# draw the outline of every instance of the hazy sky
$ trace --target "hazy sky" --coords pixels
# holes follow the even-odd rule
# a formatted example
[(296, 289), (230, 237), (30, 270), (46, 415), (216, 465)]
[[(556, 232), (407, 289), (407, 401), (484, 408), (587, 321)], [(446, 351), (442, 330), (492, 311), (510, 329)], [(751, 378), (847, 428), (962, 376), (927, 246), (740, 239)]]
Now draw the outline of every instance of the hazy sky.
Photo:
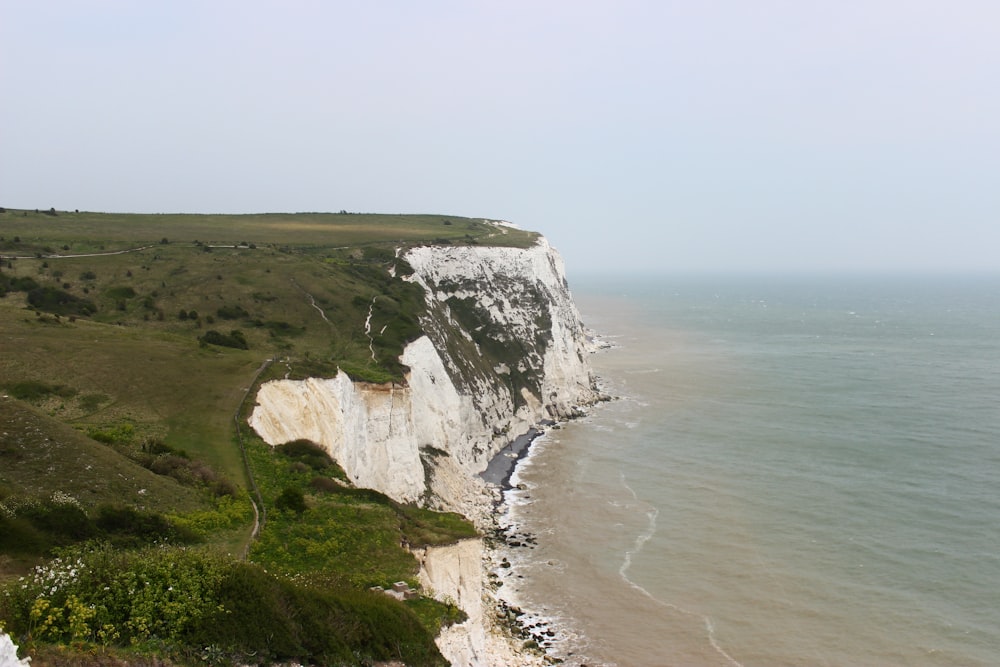
[(871, 0), (445, 1), (0, 0), (0, 206), (150, 212), (349, 211), (435, 213), (501, 218), (544, 233), (565, 257), (570, 274), (625, 269), (1000, 269), (1000, 4), (994, 0)]

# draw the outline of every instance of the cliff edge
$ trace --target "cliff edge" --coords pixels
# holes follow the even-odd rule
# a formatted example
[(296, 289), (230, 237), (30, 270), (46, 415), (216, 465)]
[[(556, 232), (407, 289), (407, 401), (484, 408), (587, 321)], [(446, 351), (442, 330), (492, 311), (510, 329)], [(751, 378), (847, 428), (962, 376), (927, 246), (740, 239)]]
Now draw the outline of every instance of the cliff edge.
[(471, 478), (483, 470), (491, 458), (514, 438), (541, 423), (567, 418), (597, 399), (590, 367), (584, 330), (566, 282), (561, 257), (543, 238), (530, 248), (422, 246), (410, 249), (402, 256), (414, 272), (406, 278), (423, 287), (427, 308), (420, 322), (424, 334), (406, 346), (400, 360), (408, 369), (404, 383), (377, 384), (354, 382), (342, 371), (332, 379), (278, 380), (262, 384), (249, 423), (272, 446), (304, 437), (324, 446), (356, 485), (376, 489), (402, 502), (422, 502), (440, 508), (469, 512), (468, 500), (445, 469), (458, 469)]
[[(591, 372), (588, 341), (566, 281), (562, 259), (542, 237), (529, 248), (420, 246), (400, 254), (412, 272), (403, 278), (421, 286), (427, 306), (419, 321), (423, 334), (406, 346), (399, 361), (407, 367), (405, 382), (382, 384), (354, 382), (342, 371), (333, 379), (275, 380), (261, 385), (249, 424), (272, 446), (302, 438), (322, 444), (357, 486), (376, 489), (400, 501), (461, 512), (486, 530), (498, 494), (478, 477), (493, 456), (531, 428), (574, 416), (599, 398)], [(520, 655), (495, 624), (484, 569), (482, 539), (418, 552), (425, 588), (442, 600), (456, 601), (469, 615), (469, 621), (445, 630), (437, 641), (445, 657), (464, 665), (537, 664), (538, 656)]]

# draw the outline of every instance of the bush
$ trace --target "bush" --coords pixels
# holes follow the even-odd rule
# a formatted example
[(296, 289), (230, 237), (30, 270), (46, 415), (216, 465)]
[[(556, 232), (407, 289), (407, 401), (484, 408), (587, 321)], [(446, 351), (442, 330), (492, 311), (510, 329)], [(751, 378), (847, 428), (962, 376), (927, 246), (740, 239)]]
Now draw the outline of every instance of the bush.
[[(139, 462), (152, 472), (159, 475), (171, 477), (183, 485), (208, 489), (214, 496), (236, 495), (237, 489), (233, 483), (220, 475), (209, 465), (201, 461), (189, 459), (184, 451), (176, 452), (163, 444), (163, 451), (171, 452), (159, 454), (155, 457), (140, 457)], [(160, 448), (153, 444), (147, 448), (160, 450)]]
[(29, 292), (38, 288), (39, 284), (30, 277), (10, 277), (5, 274), (0, 274), (0, 296), (4, 295), (8, 292)]
[(307, 507), (303, 493), (300, 489), (293, 487), (286, 487), (276, 499), (274, 502), (275, 509), (290, 511), (300, 515), (306, 511)]
[(339, 470), (339, 467), (324, 449), (319, 445), (307, 439), (300, 439), (274, 447), (276, 451), (291, 459), (304, 463), (316, 471), (323, 471), (336, 466)]
[(409, 608), (387, 596), (366, 591), (312, 587), (277, 578), (259, 567), (188, 549), (157, 547), (134, 552), (120, 552), (105, 544), (71, 548), (47, 564), (36, 568), (21, 581), (11, 583), (0, 598), (0, 617), (11, 634), (33, 643), (131, 648), (161, 654), (166, 647), (183, 664), (210, 662), (234, 664), (269, 664), (275, 662), (307, 664), (369, 664), (397, 659), (418, 667), (445, 664), (429, 632)]
[(46, 398), (51, 395), (58, 396), (62, 398), (72, 398), (78, 393), (76, 389), (63, 385), (52, 385), (38, 381), (23, 381), (8, 386), (8, 390), (12, 396), (18, 399), (28, 401), (36, 401)]
[(10, 517), (0, 512), (0, 553), (18, 556), (40, 555), (46, 553), (53, 545), (50, 538), (33, 526), (30, 520), (17, 517)]
[(217, 314), (220, 319), (231, 320), (247, 318), (249, 317), (249, 313), (243, 308), (237, 305), (235, 306), (223, 306), (217, 309)]
[(93, 314), (98, 310), (92, 302), (75, 296), (57, 288), (47, 286), (34, 289), (28, 292), (28, 303), (37, 310), (60, 315), (77, 315), (88, 316)]
[(305, 327), (294, 326), (285, 321), (267, 321), (260, 324), (267, 329), (272, 337), (291, 336), (296, 336), (301, 335), (306, 331)]
[(343, 486), (342, 484), (329, 477), (314, 477), (310, 482), (310, 487), (314, 490), (319, 492), (328, 494), (337, 493)]
[(239, 563), (232, 566), (219, 587), (220, 611), (212, 614), (189, 639), (195, 644), (217, 646), (230, 655), (235, 663), (289, 661), (319, 664), (368, 664), (390, 660), (402, 660), (409, 665), (441, 665), (445, 663), (434, 645), (430, 634), (408, 608), (384, 595), (367, 591), (327, 590), (298, 585), (273, 577), (254, 565)]
[(238, 330), (233, 330), (227, 335), (214, 330), (209, 330), (202, 336), (198, 338), (199, 342), (203, 345), (211, 344), (214, 345), (247, 350), (249, 346), (244, 334)]
[(186, 451), (182, 450), (177, 450), (158, 439), (147, 439), (142, 445), (142, 451), (153, 455), (168, 454), (173, 454), (186, 459), (190, 458)]
[(49, 534), (54, 542), (66, 545), (92, 537), (95, 533), (95, 527), (84, 511), (78, 504), (47, 501), (28, 505), (18, 512), (18, 516), (31, 522), (34, 527), (40, 531)]
[(409, 608), (385, 595), (364, 591), (310, 587), (275, 577), (259, 567), (188, 549), (159, 547), (124, 553), (100, 544), (68, 549), (44, 566), (36, 567), (24, 580), (8, 583), (5, 595), (0, 596), (0, 617), (11, 634), (38, 643), (132, 647), (162, 654), (165, 649), (186, 665), (208, 660), (238, 664), (298, 663), (303, 664), (369, 664), (396, 659), (417, 667), (445, 665), (431, 635)]
[(223, 561), (185, 550), (160, 548), (136, 553), (118, 552), (105, 545), (70, 549), (45, 566), (39, 566), (23, 581), (9, 588), (3, 611), (12, 631), (36, 641), (57, 643), (91, 641), (101, 644), (125, 646), (154, 639), (179, 641), (216, 608), (214, 593), (225, 572)]
[(129, 286), (119, 286), (108, 289), (106, 293), (108, 297), (117, 300), (134, 298), (136, 294), (135, 290)]
[(133, 424), (126, 422), (108, 425), (102, 428), (94, 427), (90, 428), (87, 433), (89, 437), (99, 442), (110, 445), (121, 444), (129, 444), (135, 439), (135, 428)]
[(161, 514), (141, 511), (129, 507), (105, 505), (99, 508), (94, 524), (99, 531), (118, 545), (134, 547), (164, 539), (174, 542), (190, 544), (201, 540), (192, 530), (182, 528), (172, 523)]
[(94, 518), (89, 517), (75, 498), (57, 493), (50, 499), (18, 497), (7, 500), (0, 515), (0, 553), (19, 555), (46, 555), (58, 547), (66, 547), (83, 541), (97, 538), (110, 540), (117, 545), (136, 547), (164, 540), (180, 543), (192, 543), (200, 540), (195, 532), (174, 524), (162, 515), (121, 506), (101, 506)]

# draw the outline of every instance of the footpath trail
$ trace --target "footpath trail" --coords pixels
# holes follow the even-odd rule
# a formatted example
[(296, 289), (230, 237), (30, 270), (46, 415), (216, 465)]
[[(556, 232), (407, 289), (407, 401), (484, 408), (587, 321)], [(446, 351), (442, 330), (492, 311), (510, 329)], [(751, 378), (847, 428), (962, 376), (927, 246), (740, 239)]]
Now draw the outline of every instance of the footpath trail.
[(251, 493), (251, 502), (254, 512), (254, 521), (253, 528), (242, 550), (241, 559), (246, 561), (251, 546), (266, 522), (266, 507), (263, 502), (263, 498), (256, 483), (246, 450), (241, 425), (241, 414), (246, 403), (255, 387), (261, 375), (276, 359), (268, 358), (263, 362), (254, 375), (234, 415), (234, 422), (237, 436)]
[(51, 254), (29, 255), (16, 255), (0, 256), (0, 259), (54, 259), (73, 258), (94, 257), (120, 255), (149, 249), (155, 247), (156, 243), (145, 246), (114, 251), (108, 251), (93, 253), (69, 254)]
[[(121, 255), (146, 250), (157, 247), (161, 243), (153, 243), (144, 246), (113, 251), (105, 251), (92, 253), (66, 254), (53, 253), (26, 255), (0, 255), (0, 259), (65, 259), (108, 256)], [(235, 244), (213, 245), (203, 244), (206, 248), (228, 248), (242, 250), (251, 250), (255, 249), (248, 246)], [(175, 245), (189, 245), (192, 247), (197, 247), (202, 244), (195, 243), (189, 244), (180, 243)]]

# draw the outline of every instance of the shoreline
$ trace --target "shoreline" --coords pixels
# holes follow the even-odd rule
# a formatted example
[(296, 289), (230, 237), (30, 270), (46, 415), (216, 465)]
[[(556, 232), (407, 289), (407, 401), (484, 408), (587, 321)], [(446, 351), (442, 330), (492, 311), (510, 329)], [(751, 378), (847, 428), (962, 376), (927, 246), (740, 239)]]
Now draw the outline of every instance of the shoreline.
[(518, 465), (529, 453), (533, 442), (539, 437), (545, 434), (547, 428), (555, 425), (555, 422), (546, 422), (540, 425), (542, 428), (531, 427), (526, 433), (518, 436), (492, 458), (485, 469), (479, 473), (479, 477), (488, 484), (494, 485), (500, 488), (501, 495), (512, 487), (510, 481), (515, 472)]
[[(562, 428), (562, 424), (588, 415), (581, 411), (576, 417), (560, 422), (545, 422), (544, 429), (533, 428), (495, 456), (491, 463), (493, 478), (486, 479), (486, 470), (480, 476), (492, 486), (494, 501), (490, 516), (491, 530), (484, 540), (483, 564), (486, 577), (484, 585), (490, 598), (497, 623), (503, 627), (512, 644), (520, 643), (515, 649), (525, 660), (524, 665), (535, 664), (540, 660), (547, 664), (574, 664), (574, 651), (565, 645), (576, 634), (557, 619), (550, 618), (524, 605), (511, 581), (521, 577), (517, 570), (517, 562), (537, 546), (537, 537), (511, 521), (511, 512), (514, 506), (510, 493), (527, 490), (517, 482), (517, 472), (536, 454), (550, 430)], [(495, 482), (501, 463), (493, 464), (498, 459), (503, 459), (503, 478)]]
[[(480, 535), (451, 546), (429, 547), (419, 553), (421, 584), (438, 599), (462, 602), (470, 618), (465, 622), (443, 628), (435, 641), (443, 654), (455, 664), (471, 667), (543, 667), (554, 664), (582, 664), (572, 620), (548, 617), (533, 609), (523, 608), (515, 581), (523, 577), (514, 565), (538, 545), (536, 537), (510, 521), (510, 513), (517, 501), (510, 496), (527, 490), (518, 480), (517, 474), (539, 449), (539, 439), (571, 422), (591, 415), (593, 408), (617, 399), (600, 378), (592, 375), (588, 402), (573, 407), (559, 420), (543, 419), (510, 441), (491, 457), (484, 469), (470, 477), (461, 474), (454, 482), (466, 488), (461, 511), (477, 525)], [(591, 341), (591, 354), (613, 348), (609, 344), (596, 345)]]
[[(594, 377), (595, 401), (584, 408), (577, 408), (572, 416), (559, 421), (546, 420), (517, 438), (493, 457), (487, 467), (479, 476), (491, 490), (493, 501), (488, 517), (490, 531), (483, 539), (484, 595), (491, 599), (496, 623), (503, 627), (515, 651), (524, 658), (523, 666), (535, 664), (540, 660), (545, 664), (588, 664), (578, 662), (583, 656), (576, 653), (582, 646), (573, 640), (581, 638), (566, 619), (551, 618), (526, 606), (513, 585), (507, 585), (507, 580), (519, 579), (516, 562), (526, 557), (538, 544), (537, 537), (512, 521), (511, 513), (519, 499), (512, 498), (510, 494), (529, 490), (517, 480), (518, 473), (541, 449), (550, 431), (561, 429), (564, 425), (590, 416), (592, 409), (620, 398), (607, 391), (608, 387), (599, 377)], [(604, 345), (591, 352), (613, 349), (613, 345)], [(520, 648), (513, 646), (515, 642), (521, 642)], [(531, 502), (529, 496), (522, 501)]]
[(414, 552), (420, 563), (421, 587), (434, 592), (434, 598), (458, 603), (469, 616), (465, 622), (442, 628), (435, 641), (444, 656), (454, 664), (472, 667), (544, 667), (561, 661), (546, 649), (555, 631), (547, 626), (539, 628), (534, 614), (522, 610), (503, 595), (505, 573), (511, 573), (511, 563), (505, 554), (520, 546), (529, 546), (535, 539), (505, 527), (509, 509), (507, 493), (517, 489), (513, 482), (518, 468), (535, 449), (532, 445), (552, 427), (558, 428), (557, 423), (547, 420), (513, 439), (492, 457), (484, 470), (465, 480), (480, 490), (471, 497), (476, 499), (464, 508), (467, 516), (475, 516), (481, 535), (450, 545), (423, 548)]

